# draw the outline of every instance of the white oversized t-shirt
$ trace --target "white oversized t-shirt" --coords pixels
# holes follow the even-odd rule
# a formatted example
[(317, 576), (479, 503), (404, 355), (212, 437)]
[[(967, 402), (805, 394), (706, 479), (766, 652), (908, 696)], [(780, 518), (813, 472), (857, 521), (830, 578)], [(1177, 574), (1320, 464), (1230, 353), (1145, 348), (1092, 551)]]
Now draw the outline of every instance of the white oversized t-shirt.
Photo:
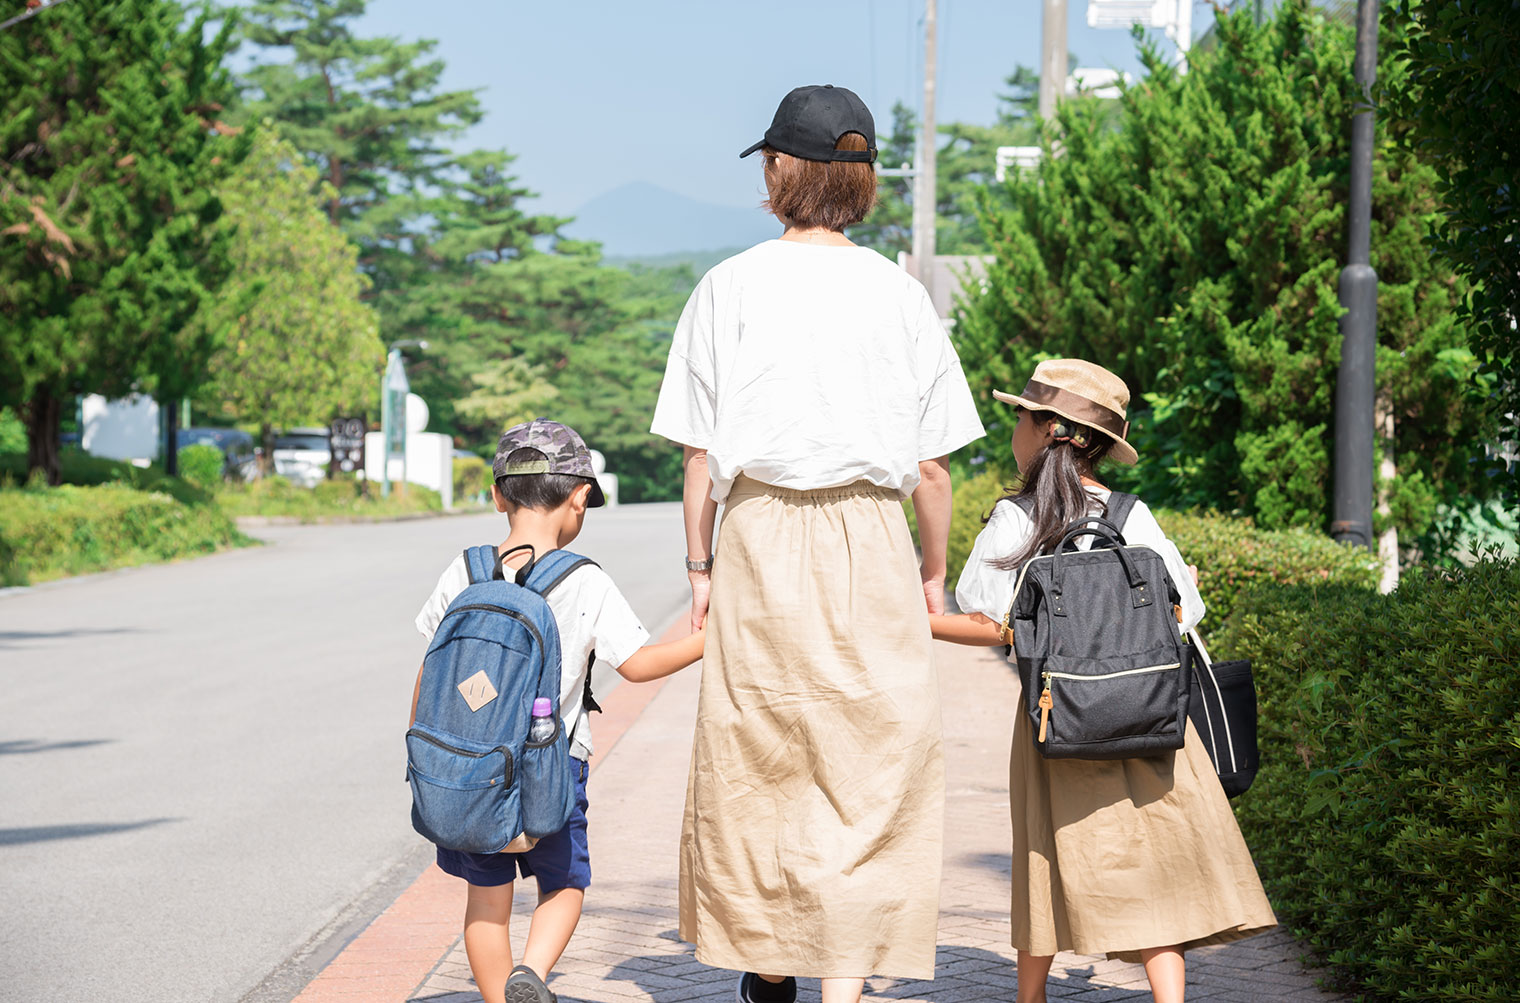
[[(1031, 519), (1024, 510), (1008, 499), (995, 505), (987, 523), (979, 534), (956, 587), (956, 602), (963, 613), (980, 613), (997, 622), (1003, 621), (1012, 600), (1018, 570), (1001, 570), (988, 564), (988, 560), (1010, 557), (1022, 548), (1033, 531)], [(1148, 546), (1161, 556), (1181, 596), (1182, 615), (1181, 630), (1185, 632), (1196, 626), (1204, 615), (1205, 607), (1187, 565), (1177, 547), (1164, 534), (1152, 513), (1143, 501), (1136, 500), (1121, 530), (1127, 544)], [(1109, 491), (1088, 487), (1087, 492), (1106, 503)], [(1076, 541), (1080, 549), (1088, 549), (1093, 537), (1087, 536)], [(1100, 509), (1095, 503), (1089, 514), (1099, 514)]]
[(919, 483), (918, 461), (942, 456), (985, 435), (957, 356), (922, 284), (874, 250), (857, 246), (814, 245), (778, 239), (764, 242), (713, 267), (694, 290), (677, 324), (652, 425), (654, 434), (707, 452), (714, 499), (723, 501), (738, 473), (781, 488), (812, 490), (865, 480), (909, 496)]
[[(593, 650), (599, 660), (617, 668), (649, 640), (649, 634), (609, 576), (599, 566), (587, 565), (576, 570), (549, 595), (548, 603), (559, 630), (562, 658), (560, 706), (561, 719), (572, 733), (571, 755), (585, 761), (593, 752), (588, 713), (582, 703), (590, 656)], [(434, 590), (415, 617), (416, 627), (430, 642), (450, 603), (469, 585), (469, 573), (462, 554), (445, 569)]]

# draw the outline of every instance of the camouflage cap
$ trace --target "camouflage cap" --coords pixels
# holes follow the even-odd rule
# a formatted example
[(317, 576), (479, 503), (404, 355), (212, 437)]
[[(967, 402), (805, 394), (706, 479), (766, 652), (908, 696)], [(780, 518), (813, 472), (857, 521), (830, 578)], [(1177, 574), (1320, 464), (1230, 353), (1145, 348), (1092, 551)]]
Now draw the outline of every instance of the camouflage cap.
[[(543, 417), (508, 428), (500, 437), (493, 464), (493, 477), (533, 475), (553, 473), (588, 478), (593, 486), (587, 503), (591, 508), (605, 505), (605, 496), (596, 478), (590, 450), (578, 434), (568, 426)], [(508, 463), (508, 456), (521, 449), (533, 449), (540, 455)]]

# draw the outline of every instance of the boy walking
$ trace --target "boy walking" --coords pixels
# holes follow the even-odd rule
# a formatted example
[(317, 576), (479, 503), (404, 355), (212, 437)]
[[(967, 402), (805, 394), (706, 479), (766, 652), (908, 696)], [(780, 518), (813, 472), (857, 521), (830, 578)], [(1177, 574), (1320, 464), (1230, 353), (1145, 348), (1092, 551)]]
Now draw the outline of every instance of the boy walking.
[[(522, 853), (481, 854), (437, 848), (438, 867), (469, 883), (463, 936), (471, 970), (485, 1003), (554, 1003), (556, 997), (544, 984), (577, 925), (591, 873), (586, 828), (588, 758), (592, 751), (585, 696), (592, 655), (611, 664), (630, 683), (667, 677), (701, 658), (703, 639), (701, 632), (668, 644), (648, 644), (649, 635), (611, 579), (601, 568), (589, 563), (572, 572), (547, 598), (559, 630), (562, 655), (560, 711), (570, 735), (571, 766), (576, 780), (576, 807), (565, 827)], [(606, 504), (595, 478), (589, 451), (578, 434), (566, 425), (541, 418), (509, 428), (500, 438), (493, 466), (495, 508), (507, 515), (510, 532), (498, 548), (507, 577), (530, 558), (526, 545), (539, 557), (570, 544), (580, 532), (587, 509)], [(469, 585), (469, 572), (462, 554), (447, 567), (414, 621), (430, 642), (451, 601)], [(514, 968), (509, 926), (516, 873), (537, 879), (539, 893), (521, 963)], [(417, 695), (414, 691), (412, 716), (415, 723)]]

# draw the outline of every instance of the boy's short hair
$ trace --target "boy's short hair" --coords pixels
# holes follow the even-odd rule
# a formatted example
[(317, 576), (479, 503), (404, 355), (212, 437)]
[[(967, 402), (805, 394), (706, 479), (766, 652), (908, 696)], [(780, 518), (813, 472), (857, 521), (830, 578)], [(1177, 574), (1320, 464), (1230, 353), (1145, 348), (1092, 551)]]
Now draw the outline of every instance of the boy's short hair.
[[(763, 205), (768, 211), (798, 227), (822, 227), (836, 232), (862, 221), (876, 204), (877, 180), (872, 164), (864, 162), (828, 162), (808, 160), (792, 156), (777, 158), (773, 149), (764, 148), (766, 178), (769, 196)], [(867, 138), (859, 132), (849, 132), (840, 137), (835, 149), (861, 151), (867, 150)]]
[[(595, 481), (589, 478), (559, 473), (505, 475), (495, 478), (495, 483), (503, 498), (514, 507), (541, 510), (554, 510), (564, 504), (578, 487)], [(540, 450), (530, 447), (521, 447), (510, 452), (506, 458), (510, 464), (533, 463), (545, 460), (545, 454)]]

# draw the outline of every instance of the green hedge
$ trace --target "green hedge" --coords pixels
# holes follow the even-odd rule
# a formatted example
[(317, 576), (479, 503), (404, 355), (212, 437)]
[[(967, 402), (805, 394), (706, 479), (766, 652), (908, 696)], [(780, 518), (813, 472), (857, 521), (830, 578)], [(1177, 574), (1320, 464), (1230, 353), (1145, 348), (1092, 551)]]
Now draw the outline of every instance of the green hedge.
[[(1200, 567), (1200, 591), (1208, 611), (1204, 627), (1212, 633), (1219, 630), (1241, 606), (1241, 596), (1259, 585), (1337, 584), (1365, 590), (1376, 588), (1379, 571), (1369, 552), (1342, 545), (1321, 534), (1302, 529), (1260, 531), (1246, 518), (1207, 513), (1155, 512), (1159, 523), (1189, 562)], [(948, 546), (948, 576), (952, 590), (986, 516), (1007, 490), (994, 475), (984, 475), (963, 480), (955, 486), (954, 508)]]
[(391, 518), (395, 516), (440, 511), (442, 507), (441, 497), (437, 492), (415, 484), (392, 484), (390, 494), (383, 497), (379, 483), (365, 483), (351, 476), (321, 480), (312, 488), (297, 486), (281, 476), (268, 476), (243, 484), (228, 483), (217, 495), (217, 502), (229, 515), (293, 518), (302, 520)]
[(481, 457), (453, 457), (452, 470), (455, 504), (464, 504), (489, 499), (488, 491), (492, 483), (491, 468)]
[(21, 585), (66, 576), (205, 553), (250, 542), (216, 506), (186, 504), (161, 491), (144, 491), (122, 483), (93, 486), (26, 487), (0, 489), (0, 585)]
[(1333, 585), (1257, 590), (1217, 646), (1254, 661), (1260, 705), (1261, 773), (1235, 807), (1278, 915), (1333, 965), (1341, 982), (1382, 999), (1498, 1002), (1515, 1000), (1514, 958), (1520, 950), (1520, 671), (1520, 563), (1489, 560), (1451, 575), (1409, 573), (1391, 596)]

